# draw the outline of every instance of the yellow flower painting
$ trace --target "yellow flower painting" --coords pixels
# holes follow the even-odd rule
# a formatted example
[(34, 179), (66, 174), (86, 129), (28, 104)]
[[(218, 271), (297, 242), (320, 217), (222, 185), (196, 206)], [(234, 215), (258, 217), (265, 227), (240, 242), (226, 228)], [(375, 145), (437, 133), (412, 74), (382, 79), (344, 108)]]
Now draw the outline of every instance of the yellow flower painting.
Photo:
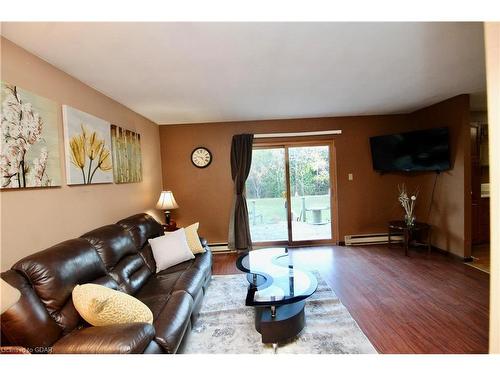
[(112, 176), (111, 141), (109, 123), (96, 117), (68, 106), (63, 106), (63, 116), (65, 132), (67, 184), (87, 184), (108, 183), (112, 183)]

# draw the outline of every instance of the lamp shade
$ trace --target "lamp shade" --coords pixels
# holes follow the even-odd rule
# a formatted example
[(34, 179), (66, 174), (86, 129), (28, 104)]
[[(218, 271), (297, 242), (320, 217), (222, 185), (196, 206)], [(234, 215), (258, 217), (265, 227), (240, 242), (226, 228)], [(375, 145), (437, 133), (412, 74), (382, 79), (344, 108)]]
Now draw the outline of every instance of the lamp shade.
[(176, 201), (175, 200), (173, 193), (170, 191), (162, 191), (159, 198), (158, 202), (156, 206), (157, 209), (165, 210), (169, 210), (178, 208), (179, 207)]
[(4, 312), (13, 305), (19, 300), (21, 295), (19, 290), (13, 287), (2, 279), (0, 279), (0, 313)]

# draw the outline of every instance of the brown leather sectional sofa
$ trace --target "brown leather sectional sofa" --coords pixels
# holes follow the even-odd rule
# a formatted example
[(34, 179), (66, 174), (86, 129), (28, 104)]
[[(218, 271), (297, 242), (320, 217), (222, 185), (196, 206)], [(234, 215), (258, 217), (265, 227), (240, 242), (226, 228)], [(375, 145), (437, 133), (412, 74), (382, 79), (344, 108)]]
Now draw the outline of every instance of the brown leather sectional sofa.
[[(163, 234), (162, 226), (147, 214), (138, 214), (122, 220), (115, 224), (102, 227), (89, 232), (78, 238), (66, 241), (20, 260), (9, 270), (1, 275), (4, 280), (21, 291), (21, 299), (1, 316), (2, 346), (22, 346), (34, 353), (175, 353), (182, 350), (183, 341), (199, 312), (204, 294), (211, 277), (212, 255), (203, 239), (206, 253), (196, 255), (194, 260), (185, 262), (156, 274), (156, 267), (152, 252), (147, 240)], [(95, 283), (131, 294), (146, 304), (153, 311), (154, 324), (139, 323), (96, 327), (89, 326), (79, 315), (72, 303), (72, 291), (76, 284)]]

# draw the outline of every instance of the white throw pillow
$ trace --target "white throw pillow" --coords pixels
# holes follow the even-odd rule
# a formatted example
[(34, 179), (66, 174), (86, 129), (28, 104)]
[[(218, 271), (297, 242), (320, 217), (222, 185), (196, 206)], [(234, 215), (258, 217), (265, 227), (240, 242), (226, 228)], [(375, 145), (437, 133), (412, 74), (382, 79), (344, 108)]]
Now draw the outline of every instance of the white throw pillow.
[(188, 245), (184, 228), (171, 232), (159, 237), (147, 240), (151, 246), (152, 252), (157, 265), (156, 270), (157, 273), (175, 265), (194, 258), (194, 256)]
[(201, 242), (199, 238), (198, 231), (199, 224), (198, 222), (184, 228), (185, 230), (188, 245), (193, 254), (203, 253), (206, 251)]

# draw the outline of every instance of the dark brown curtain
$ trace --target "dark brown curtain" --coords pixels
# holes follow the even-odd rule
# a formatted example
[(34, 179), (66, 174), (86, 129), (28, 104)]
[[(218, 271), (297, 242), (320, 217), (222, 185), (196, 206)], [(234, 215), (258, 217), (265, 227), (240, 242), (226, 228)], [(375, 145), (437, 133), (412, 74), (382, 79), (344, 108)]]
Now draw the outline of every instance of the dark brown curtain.
[(228, 243), (230, 249), (241, 250), (250, 250), (252, 247), (247, 206), (245, 196), (245, 186), (246, 180), (250, 171), (252, 159), (252, 154), (253, 134), (241, 134), (233, 136), (231, 148), (231, 173), (234, 184), (234, 192), (235, 192), (229, 228), (229, 236)]

